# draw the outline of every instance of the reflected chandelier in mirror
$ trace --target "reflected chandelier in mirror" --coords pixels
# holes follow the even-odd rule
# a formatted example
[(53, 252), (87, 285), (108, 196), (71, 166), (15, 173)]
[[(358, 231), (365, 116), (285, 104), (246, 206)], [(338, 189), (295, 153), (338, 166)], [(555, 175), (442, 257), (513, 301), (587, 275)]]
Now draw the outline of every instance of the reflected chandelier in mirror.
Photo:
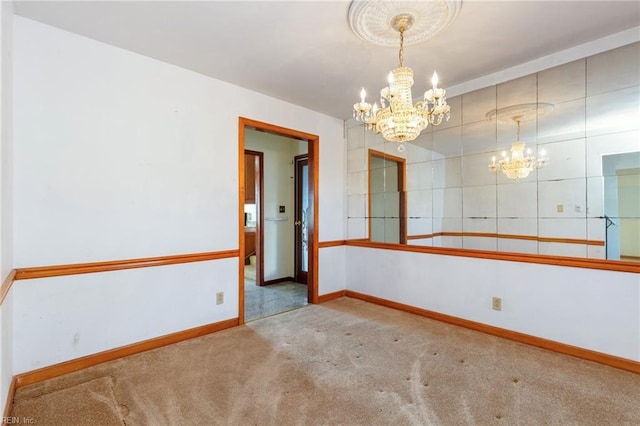
[(502, 152), (502, 158), (497, 161), (495, 156), (492, 157), (492, 162), (488, 165), (491, 172), (501, 172), (508, 178), (518, 181), (529, 176), (530, 172), (535, 169), (543, 167), (548, 164), (548, 158), (544, 149), (539, 150), (538, 157), (532, 155), (531, 147), (525, 150), (526, 144), (520, 138), (520, 132), (521, 122), (525, 120), (535, 119), (553, 110), (553, 105), (548, 103), (543, 103), (537, 104), (527, 104), (515, 105), (499, 109), (495, 109), (487, 113), (488, 120), (502, 120), (506, 117), (515, 122), (517, 126), (517, 137), (516, 142), (512, 143), (510, 150), (511, 155), (510, 158), (506, 150)]

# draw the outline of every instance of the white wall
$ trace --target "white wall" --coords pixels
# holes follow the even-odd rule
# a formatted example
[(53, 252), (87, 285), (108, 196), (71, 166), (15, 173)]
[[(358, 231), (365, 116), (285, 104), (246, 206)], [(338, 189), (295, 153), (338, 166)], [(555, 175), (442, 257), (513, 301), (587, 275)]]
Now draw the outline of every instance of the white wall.
[[(237, 185), (228, 184), (237, 177), (237, 116), (243, 116), (321, 135), (321, 169), (332, 169), (328, 159), (339, 157), (336, 147), (342, 148), (342, 123), (338, 120), (169, 65), (16, 16), (15, 138), (16, 188), (15, 256), (17, 267), (227, 249), (237, 247)], [(320, 199), (330, 201), (321, 214), (321, 240), (342, 237), (341, 203), (334, 205), (332, 193), (343, 184), (340, 178), (329, 185), (322, 181)]]
[(347, 265), (346, 246), (334, 246), (320, 249), (319, 253), (318, 264), (319, 264), (318, 271), (319, 276), (318, 279), (321, 284), (318, 294), (323, 295), (347, 289), (346, 272)]
[(14, 348), (13, 339), (14, 333), (13, 329), (14, 321), (14, 304), (13, 289), (8, 293), (0, 307), (0, 340), (1, 344), (0, 355), (0, 407), (4, 407), (14, 373)]
[[(14, 92), (15, 132), (15, 266), (26, 267), (223, 250), (238, 248), (238, 116), (242, 116), (317, 135), (320, 139), (320, 241), (344, 239), (344, 170), (336, 170), (335, 164), (344, 164), (342, 124), (340, 120), (48, 26), (16, 16)], [(206, 323), (212, 323), (237, 316), (238, 273), (235, 259), (185, 265), (15, 282), (15, 319), (14, 325), (16, 373)], [(218, 291), (225, 291), (225, 304), (216, 306), (211, 296)], [(34, 342), (50, 341), (47, 351), (32, 351)], [(108, 314), (115, 316), (115, 325), (105, 326)], [(326, 282), (320, 279), (319, 292), (323, 295)], [(164, 299), (177, 301), (173, 309)]]
[[(12, 50), (13, 36), (13, 7), (12, 2), (0, 2), (0, 9), (0, 163), (0, 282), (4, 281), (9, 274), (13, 267), (13, 181), (12, 177), (13, 169), (13, 110), (12, 80), (13, 72)], [(12, 377), (13, 369), (13, 339), (12, 335), (13, 319), (13, 297), (11, 289), (0, 307), (0, 407), (4, 407)]]
[[(524, 263), (354, 247), (347, 247), (347, 288), (351, 290), (449, 315), (495, 326), (633, 360), (640, 361), (640, 282), (638, 274)], [(492, 311), (492, 300), (494, 296), (502, 298), (502, 311)]]
[[(149, 338), (237, 317), (238, 297), (238, 258), (232, 258), (219, 260), (99, 273), (19, 281), (14, 285), (14, 318), (16, 331), (14, 335), (14, 368), (16, 372), (22, 372), (95, 353), (101, 350), (122, 346)], [(225, 291), (225, 304), (215, 305), (216, 291)]]

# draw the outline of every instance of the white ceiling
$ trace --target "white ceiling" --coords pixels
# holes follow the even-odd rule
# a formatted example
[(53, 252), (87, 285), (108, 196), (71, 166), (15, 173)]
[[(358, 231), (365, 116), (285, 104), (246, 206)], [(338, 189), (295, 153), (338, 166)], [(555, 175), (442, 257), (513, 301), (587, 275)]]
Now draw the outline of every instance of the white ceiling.
[[(16, 1), (14, 13), (176, 65), (342, 119), (350, 118), (352, 105), (357, 101), (360, 88), (364, 85), (372, 95), (386, 84), (386, 74), (398, 64), (398, 49), (368, 45), (351, 32), (347, 19), (350, 1), (297, 1), (144, 1), (138, 2), (118, 1), (96, 2)], [(640, 26), (640, 1), (489, 1), (465, 0), (457, 19), (436, 37), (423, 43), (405, 48), (405, 64), (413, 68), (415, 73), (414, 96), (425, 90), (433, 70), (437, 69), (442, 87), (449, 87), (621, 31)]]

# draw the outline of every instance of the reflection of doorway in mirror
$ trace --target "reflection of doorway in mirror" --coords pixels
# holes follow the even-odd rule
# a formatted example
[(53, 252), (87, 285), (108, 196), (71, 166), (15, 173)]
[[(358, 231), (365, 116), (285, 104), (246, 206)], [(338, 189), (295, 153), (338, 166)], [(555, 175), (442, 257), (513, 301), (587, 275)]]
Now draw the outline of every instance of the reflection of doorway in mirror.
[(369, 150), (369, 202), (368, 206), (369, 216), (369, 235), (371, 241), (401, 244), (406, 244), (406, 215), (405, 178), (406, 168), (404, 159), (373, 150)]
[(603, 156), (604, 194), (604, 208), (606, 232), (606, 243), (607, 259), (627, 261), (640, 261), (640, 152), (607, 155)]

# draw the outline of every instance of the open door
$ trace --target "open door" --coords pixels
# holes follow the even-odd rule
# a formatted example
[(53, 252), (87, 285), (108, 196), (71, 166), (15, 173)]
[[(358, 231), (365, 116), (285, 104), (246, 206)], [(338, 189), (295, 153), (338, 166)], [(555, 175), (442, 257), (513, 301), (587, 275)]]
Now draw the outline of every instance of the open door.
[(308, 258), (309, 254), (308, 245), (308, 219), (310, 206), (309, 199), (309, 176), (308, 155), (300, 155), (295, 157), (295, 217), (294, 221), (295, 229), (295, 281), (299, 283), (307, 284), (308, 266), (309, 265)]

